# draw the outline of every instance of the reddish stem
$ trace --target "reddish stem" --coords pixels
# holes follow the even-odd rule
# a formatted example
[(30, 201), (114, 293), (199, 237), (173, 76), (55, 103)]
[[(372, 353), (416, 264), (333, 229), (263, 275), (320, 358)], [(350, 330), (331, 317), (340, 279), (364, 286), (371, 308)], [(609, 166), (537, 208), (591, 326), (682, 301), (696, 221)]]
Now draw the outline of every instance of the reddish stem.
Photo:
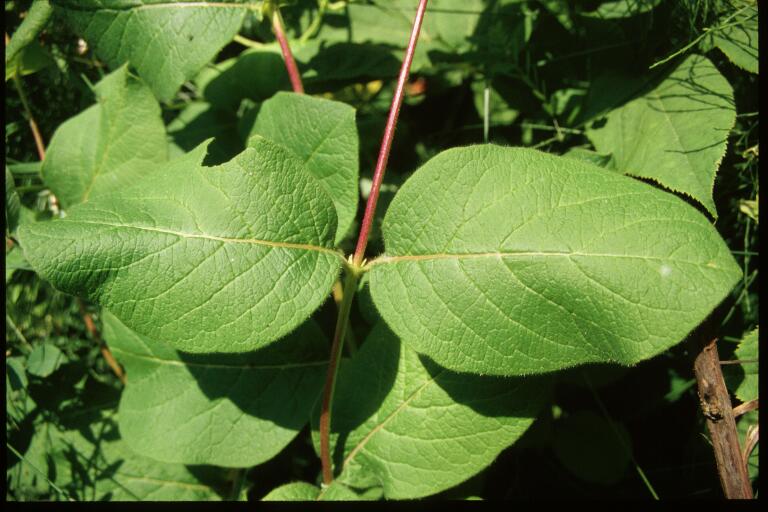
[(361, 228), (352, 263), (359, 266), (362, 262), (370, 233), (380, 190), (384, 175), (404, 94), (405, 85), (407, 81), (415, 52), (416, 45), (427, 5), (427, 0), (420, 0), (415, 17), (411, 34), (399, 75), (398, 80), (384, 132), (377, 162)]
[(276, 4), (272, 11), (272, 21), (273, 31), (280, 46), (290, 80), (292, 85), (293, 91), (300, 94), (304, 94), (304, 89), (298, 69), (286, 37), (279, 9)]

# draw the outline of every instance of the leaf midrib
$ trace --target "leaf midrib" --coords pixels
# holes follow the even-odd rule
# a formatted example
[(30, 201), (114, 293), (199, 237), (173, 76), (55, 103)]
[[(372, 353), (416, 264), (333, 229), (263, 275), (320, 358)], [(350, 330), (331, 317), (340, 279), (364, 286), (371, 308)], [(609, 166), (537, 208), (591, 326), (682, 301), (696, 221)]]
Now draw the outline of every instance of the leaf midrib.
[(346, 261), (342, 253), (334, 249), (310, 244), (274, 241), (259, 239), (232, 238), (213, 235), (205, 233), (191, 233), (161, 228), (123, 224), (116, 224), (104, 222), (74, 219), (69, 222), (75, 224), (84, 224), (125, 229), (134, 229), (154, 233), (159, 233), (173, 235), (182, 238), (201, 239), (221, 242), (226, 243), (236, 243), (258, 245), (267, 247), (311, 251), (333, 255), (343, 261)]
[(703, 264), (699, 262), (655, 256), (601, 253), (588, 253), (573, 251), (569, 252), (565, 251), (495, 251), (491, 252), (465, 253), (446, 253), (424, 254), (390, 256), (384, 255), (377, 257), (367, 265), (368, 269), (376, 265), (411, 261), (460, 260), (489, 258), (538, 257), (575, 257), (579, 256), (601, 258), (636, 259), (653, 261), (682, 263), (724, 271), (728, 270), (717, 266), (714, 262)]
[(95, 7), (91, 8), (85, 7), (76, 3), (62, 2), (56, 3), (62, 8), (74, 11), (89, 12), (112, 11), (117, 12), (164, 8), (166, 9), (205, 8), (238, 9), (249, 10), (254, 10), (258, 8), (256, 2), (245, 2), (241, 3), (233, 2), (173, 2), (169, 1), (149, 4), (102, 7)]

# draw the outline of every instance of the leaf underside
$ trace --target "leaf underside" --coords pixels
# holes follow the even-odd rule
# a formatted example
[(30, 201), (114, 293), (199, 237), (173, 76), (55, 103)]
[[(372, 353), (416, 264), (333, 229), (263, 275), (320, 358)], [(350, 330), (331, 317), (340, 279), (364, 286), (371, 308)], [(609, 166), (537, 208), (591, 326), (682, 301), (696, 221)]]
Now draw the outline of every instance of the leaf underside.
[(129, 62), (149, 85), (160, 100), (169, 102), (185, 81), (191, 79), (237, 34), (247, 11), (249, 0), (230, 0), (226, 2), (151, 0), (138, 1), (124, 0), (94, 1), (52, 0), (55, 10), (94, 48), (99, 56), (112, 68)]
[(160, 107), (148, 87), (140, 80), (130, 74), (125, 65), (98, 82), (94, 89), (97, 97), (97, 103), (64, 123), (56, 130), (46, 153), (41, 172), (45, 183), (57, 197), (62, 207), (67, 208), (115, 189), (129, 185), (140, 180), (157, 165), (167, 160), (167, 145)]
[[(340, 367), (333, 405), (332, 440), (336, 468), (344, 467), (337, 480), (356, 488), (383, 486), (385, 498), (408, 499), (431, 495), (460, 483), (484, 469), (502, 450), (515, 442), (531, 424), (549, 395), (549, 379), (540, 377), (512, 378), (488, 377), (454, 373), (420, 357), (380, 322), (375, 327), (353, 360)], [(317, 448), (317, 432), (313, 431)], [(312, 424), (317, 426), (317, 415)]]
[(209, 464), (227, 467), (250, 467), (264, 462), (279, 453), (309, 421), (310, 413), (320, 392), (327, 362), (327, 341), (317, 325), (311, 319), (285, 339), (259, 351), (235, 355), (215, 354), (199, 355), (180, 353), (163, 343), (140, 336), (126, 327), (116, 318), (104, 310), (104, 337), (115, 356), (125, 367), (128, 379), (119, 407), (120, 430), (124, 440), (136, 453), (164, 462), (191, 464)]
[(553, 156), (533, 150), (486, 145), (447, 150), (428, 162), (413, 175), (395, 197), (383, 221), (386, 254), (371, 263), (370, 294), (384, 319), (406, 344), (452, 370), (467, 372), (512, 375), (551, 371), (588, 362), (615, 362), (630, 365), (655, 355), (680, 341), (713, 310), (742, 275), (723, 241), (704, 216), (678, 198), (630, 178), (572, 159)]
[(205, 145), (158, 168), (140, 182), (72, 208), (65, 219), (23, 226), (19, 232), (20, 243), (32, 267), (60, 290), (85, 297), (105, 307), (130, 328), (152, 339), (166, 340), (178, 349), (194, 353), (217, 352), (247, 352), (264, 346), (296, 328), (326, 299), (340, 268), (342, 257), (331, 249), (337, 227), (333, 203), (296, 157), (276, 144), (260, 139), (231, 161), (216, 167), (202, 167)]

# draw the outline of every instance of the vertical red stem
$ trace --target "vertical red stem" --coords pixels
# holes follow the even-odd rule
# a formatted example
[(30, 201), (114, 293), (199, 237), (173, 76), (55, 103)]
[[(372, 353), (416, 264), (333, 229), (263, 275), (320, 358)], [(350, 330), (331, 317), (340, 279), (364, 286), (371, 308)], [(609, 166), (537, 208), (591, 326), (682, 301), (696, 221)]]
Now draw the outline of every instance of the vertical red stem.
[(361, 228), (353, 259), (353, 264), (360, 265), (363, 259), (374, 217), (375, 210), (393, 139), (396, 125), (403, 99), (405, 85), (407, 81), (415, 52), (416, 45), (427, 5), (427, 0), (420, 0), (415, 17), (411, 34), (399, 75), (398, 80), (384, 132), (377, 162)]
[(323, 483), (328, 486), (333, 480), (333, 474), (330, 447), (330, 436), (332, 404), (337, 373), (352, 301), (359, 276), (360, 266), (369, 236), (376, 204), (394, 134), (395, 127), (403, 99), (404, 89), (409, 73), (428, 0), (420, 0), (395, 92), (390, 109), (371, 189), (352, 265), (349, 267), (339, 311), (323, 393), (319, 425), (320, 435), (320, 443)]
[(286, 37), (279, 8), (275, 5), (272, 12), (272, 24), (274, 33), (280, 46), (290, 80), (292, 85), (293, 91), (300, 94), (304, 94), (304, 89), (298, 69)]

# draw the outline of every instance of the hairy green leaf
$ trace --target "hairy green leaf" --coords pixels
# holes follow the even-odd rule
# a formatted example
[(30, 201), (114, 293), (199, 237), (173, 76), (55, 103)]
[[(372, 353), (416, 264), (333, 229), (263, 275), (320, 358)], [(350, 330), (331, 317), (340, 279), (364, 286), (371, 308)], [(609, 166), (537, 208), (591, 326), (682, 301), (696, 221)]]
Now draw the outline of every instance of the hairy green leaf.
[(227, 467), (250, 467), (266, 461), (282, 450), (308, 422), (311, 410), (321, 390), (327, 359), (327, 341), (317, 325), (311, 319), (287, 338), (264, 349), (244, 354), (195, 355), (177, 352), (166, 344), (140, 336), (126, 327), (114, 316), (104, 311), (104, 336), (115, 356), (125, 367), (128, 381), (120, 403), (119, 416), (121, 436), (135, 452), (160, 461), (190, 464), (211, 464)]
[(742, 274), (729, 250), (707, 219), (680, 199), (644, 183), (589, 164), (528, 149), (485, 145), (446, 150), (419, 169), (401, 188), (387, 212), (383, 225), (386, 254), (370, 263), (370, 286), (374, 301), (386, 322), (408, 345), (454, 371), (512, 375), (551, 371), (588, 362), (615, 362), (630, 365), (653, 356), (675, 344), (701, 322), (726, 295)]
[(755, 74), (759, 74), (758, 21), (758, 11), (757, 6), (745, 5), (735, 13), (729, 13), (721, 17), (718, 29), (713, 31), (712, 39), (715, 45), (735, 64), (743, 69)]
[(735, 111), (732, 87), (707, 58), (693, 54), (679, 64), (661, 83), (649, 92), (610, 112), (603, 127), (590, 129), (587, 133), (599, 153), (613, 153), (617, 169), (626, 174), (653, 179), (669, 189), (687, 194), (705, 206), (713, 216), (718, 217), (712, 195), (715, 176), (726, 149), (729, 133), (735, 122)]
[(489, 465), (503, 449), (515, 442), (531, 424), (549, 395), (548, 378), (513, 378), (486, 377), (454, 373), (420, 357), (380, 322), (375, 327), (353, 360), (340, 367), (333, 406), (332, 436), (337, 470), (342, 468), (338, 480), (354, 487), (383, 486), (385, 497), (397, 499), (417, 498), (433, 494), (464, 481)]
[(337, 220), (332, 201), (292, 153), (265, 139), (253, 139), (252, 146), (229, 162), (215, 167), (202, 167), (206, 145), (155, 170), (139, 183), (92, 200), (70, 210), (64, 219), (20, 226), (20, 243), (31, 265), (59, 290), (85, 297), (104, 306), (130, 328), (150, 338), (165, 341), (186, 352), (244, 352), (264, 346), (298, 327), (327, 297), (344, 258), (332, 248)]
[(334, 481), (331, 485), (322, 489), (316, 486), (306, 482), (294, 482), (283, 485), (274, 489), (261, 499), (264, 501), (357, 501), (361, 499), (356, 493), (336, 481)]
[(97, 98), (97, 103), (59, 126), (50, 143), (41, 171), (43, 179), (57, 197), (64, 209), (117, 189), (125, 187), (141, 180), (159, 164), (167, 159), (167, 144), (160, 108), (151, 92), (143, 82), (129, 73), (127, 66), (123, 66), (100, 81), (94, 88)]
[(279, 92), (272, 98), (264, 102), (260, 109), (251, 133), (263, 136), (288, 148), (304, 162), (305, 167), (318, 181), (334, 202), (338, 217), (338, 227), (335, 240), (337, 244), (342, 240), (354, 221), (357, 212), (358, 194), (358, 159), (359, 147), (354, 108), (339, 102), (291, 93)]
[(53, 0), (54, 7), (89, 44), (95, 47), (96, 53), (113, 68), (129, 61), (161, 101), (169, 101), (185, 81), (194, 77), (238, 32), (246, 13), (253, 5), (252, 0), (230, 0), (226, 2), (209, 2), (201, 0), (176, 1), (172, 0)]

